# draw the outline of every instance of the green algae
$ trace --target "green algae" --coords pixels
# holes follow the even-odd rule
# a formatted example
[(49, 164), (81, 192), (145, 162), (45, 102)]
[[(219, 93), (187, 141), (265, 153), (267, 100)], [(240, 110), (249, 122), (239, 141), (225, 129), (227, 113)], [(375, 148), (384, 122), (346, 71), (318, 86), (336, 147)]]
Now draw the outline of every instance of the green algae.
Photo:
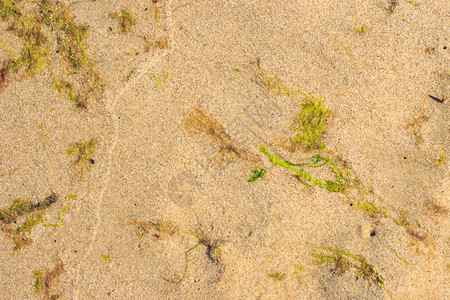
[(372, 217), (377, 217), (381, 216), (382, 217), (386, 217), (388, 216), (387, 209), (384, 207), (379, 207), (371, 202), (354, 200), (351, 202), (355, 208), (364, 212), (369, 216)]
[(33, 272), (33, 278), (35, 281), (34, 285), (34, 289), (36, 293), (40, 292), (43, 288), (44, 285), (43, 280), (44, 271), (42, 270), (38, 270)]
[(111, 263), (111, 257), (109, 253), (107, 253), (102, 255), (101, 256), (102, 260), (107, 264)]
[(369, 263), (365, 257), (361, 255), (356, 255), (346, 251), (336, 248), (331, 248), (319, 246), (309, 243), (312, 246), (321, 251), (322, 252), (310, 254), (316, 258), (316, 264), (331, 263), (335, 265), (335, 271), (338, 273), (343, 273), (350, 269), (354, 269), (357, 276), (362, 278), (369, 279), (376, 283), (380, 287), (384, 288), (385, 278), (380, 274), (375, 266)]
[(265, 169), (261, 169), (259, 170), (252, 170), (250, 171), (254, 174), (253, 176), (249, 178), (248, 182), (253, 182), (257, 180), (258, 179), (263, 178), (263, 177), (266, 172), (266, 170)]
[[(89, 98), (99, 99), (103, 94), (105, 85), (101, 81), (99, 73), (95, 70), (94, 63), (88, 56), (87, 52), (86, 41), (89, 36), (89, 26), (78, 22), (64, 3), (57, 1), (43, 0), (35, 2), (23, 13), (18, 1), (1, 0), (0, 5), (0, 16), (3, 21), (8, 23), (8, 31), (20, 38), (22, 46), (19, 54), (15, 55), (13, 49), (7, 48), (10, 57), (0, 67), (0, 88), (6, 86), (11, 75), (24, 73), (27, 77), (33, 77), (49, 66), (59, 71), (66, 72), (72, 82), (77, 82), (79, 92), (74, 92), (74, 83), (70, 82), (61, 75), (59, 79), (54, 79), (56, 88), (63, 94), (67, 95), (76, 108), (86, 108)], [(2, 40), (2, 45), (4, 49), (6, 42)], [(51, 49), (56, 49), (56, 54), (52, 53)], [(53, 74), (53, 69), (48, 72)]]
[[(293, 171), (298, 178), (306, 180), (312, 184), (328, 190), (334, 192), (340, 192), (344, 190), (347, 186), (341, 172), (337, 167), (330, 159), (316, 155), (312, 157), (312, 162), (304, 164), (295, 164), (285, 160), (276, 155), (272, 155), (264, 146), (260, 146), (260, 150), (268, 156), (272, 164), (281, 166)], [(333, 172), (335, 176), (336, 181), (318, 179), (312, 176), (308, 173), (300, 169), (296, 168), (296, 166), (306, 166), (314, 168), (317, 167), (328, 166)]]
[(171, 280), (163, 277), (163, 281), (164, 280), (167, 282), (175, 284), (181, 283), (184, 279), (185, 278), (188, 271), (189, 264), (188, 253), (196, 248), (201, 245), (205, 245), (201, 243), (198, 243), (189, 249), (184, 252), (185, 254), (185, 268), (183, 273), (179, 280)]
[(316, 149), (324, 149), (326, 145), (322, 142), (321, 138), (325, 131), (327, 118), (330, 114), (330, 110), (324, 107), (322, 99), (307, 97), (304, 102), (300, 104), (300, 110), (292, 126), (296, 134), (292, 141), (296, 147), (302, 147), (305, 152), (307, 152)]
[(32, 244), (32, 239), (28, 236), (34, 229), (36, 225), (37, 225), (46, 221), (44, 215), (46, 210), (55, 203), (57, 202), (58, 198), (55, 193), (52, 193), (42, 201), (35, 204), (28, 200), (17, 199), (8, 207), (0, 210), (0, 225), (1, 229), (7, 236), (13, 240), (14, 244), (14, 251), (20, 251), (23, 247)]
[(92, 156), (96, 146), (96, 141), (95, 139), (91, 139), (87, 141), (80, 141), (75, 143), (72, 147), (67, 150), (67, 153), (76, 157), (75, 162), (75, 164), (85, 161), (92, 163)]
[(134, 15), (135, 14), (131, 12), (127, 9), (121, 9), (120, 13), (111, 13), (110, 16), (118, 21), (121, 33), (126, 33), (131, 31), (132, 27), (136, 25), (136, 19)]
[(76, 199), (76, 195), (72, 194), (71, 194), (66, 197), (66, 204), (63, 208), (59, 213), (59, 223), (52, 223), (48, 224), (42, 223), (40, 224), (46, 227), (60, 227), (64, 225), (64, 215), (69, 205), (69, 199), (73, 199), (72, 200)]

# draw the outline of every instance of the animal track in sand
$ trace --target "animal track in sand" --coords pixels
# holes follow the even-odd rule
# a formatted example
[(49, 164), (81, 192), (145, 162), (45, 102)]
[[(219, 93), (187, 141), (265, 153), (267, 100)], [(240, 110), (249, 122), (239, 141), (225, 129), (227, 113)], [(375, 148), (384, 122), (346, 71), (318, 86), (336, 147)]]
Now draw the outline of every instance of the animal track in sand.
[[(104, 196), (109, 187), (113, 163), (113, 157), (116, 145), (121, 138), (119, 135), (120, 121), (116, 111), (116, 106), (117, 102), (124, 93), (132, 89), (144, 76), (149, 74), (148, 72), (151, 67), (155, 65), (170, 54), (174, 48), (172, 44), (167, 50), (158, 50), (159, 53), (149, 57), (148, 61), (144, 62), (139, 66), (134, 74), (124, 86), (116, 90), (113, 89), (106, 91), (104, 97), (108, 100), (107, 105), (107, 109), (114, 124), (114, 131), (112, 137), (112, 141), (107, 152), (106, 160), (107, 162), (107, 167), (102, 186), (102, 188), (94, 204), (95, 212), (96, 217), (88, 247), (86, 251), (76, 267), (76, 270), (74, 286), (74, 294), (72, 298), (78, 299), (80, 291), (82, 288), (83, 277), (82, 273), (85, 265), (93, 250), (95, 241), (97, 237), (102, 217), (101, 216), (101, 207), (104, 201)], [(165, 6), (166, 19), (169, 36), (169, 41), (173, 44), (174, 36), (172, 14), (173, 10), (172, 5), (173, 0), (168, 0)]]

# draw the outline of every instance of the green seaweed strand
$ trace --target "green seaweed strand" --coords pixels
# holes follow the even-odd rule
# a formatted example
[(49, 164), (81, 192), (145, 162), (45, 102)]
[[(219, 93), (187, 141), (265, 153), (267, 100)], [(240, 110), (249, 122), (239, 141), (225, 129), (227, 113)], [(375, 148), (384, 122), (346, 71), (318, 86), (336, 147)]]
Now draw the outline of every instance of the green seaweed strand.
[[(263, 153), (267, 155), (272, 163), (272, 164), (281, 166), (291, 170), (295, 172), (299, 176), (310, 182), (315, 185), (326, 189), (329, 191), (338, 192), (343, 191), (345, 187), (343, 178), (340, 172), (334, 163), (330, 159), (319, 156), (321, 155), (316, 155), (312, 157), (313, 164), (295, 164), (285, 160), (275, 155), (270, 154), (268, 150), (263, 146), (261, 146), (260, 149)], [(313, 177), (305, 171), (295, 168), (295, 166), (303, 166), (318, 167), (328, 165), (335, 174), (336, 179), (338, 183), (331, 181), (325, 180), (321, 180)], [(319, 165), (322, 160), (324, 163)]]
[(173, 281), (163, 277), (163, 280), (167, 281), (167, 282), (176, 284), (181, 282), (185, 277), (187, 273), (188, 269), (188, 264), (189, 262), (188, 257), (188, 253), (193, 250), (197, 247), (201, 245), (205, 245), (203, 243), (199, 243), (189, 249), (185, 251), (185, 269), (183, 274), (181, 278), (178, 280)]
[(56, 227), (60, 227), (64, 225), (63, 220), (64, 222), (64, 214), (68, 208), (69, 204), (69, 199), (76, 199), (76, 195), (72, 194), (71, 194), (66, 197), (66, 204), (65, 206), (59, 214), (59, 224), (57, 223), (51, 224), (39, 223), (42, 225), (46, 227), (50, 227), (52, 226)]

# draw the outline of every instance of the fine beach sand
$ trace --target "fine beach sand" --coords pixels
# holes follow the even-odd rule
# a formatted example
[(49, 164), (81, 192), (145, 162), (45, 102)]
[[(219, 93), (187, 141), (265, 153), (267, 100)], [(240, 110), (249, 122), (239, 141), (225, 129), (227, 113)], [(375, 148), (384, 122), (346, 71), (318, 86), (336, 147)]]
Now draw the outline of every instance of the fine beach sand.
[[(450, 6), (448, 1), (399, 1), (392, 13), (376, 4), (389, 9), (389, 1), (284, 1), (89, 0), (64, 2), (77, 23), (90, 25), (85, 47), (105, 87), (100, 97), (92, 97), (85, 109), (76, 108), (52, 84), (54, 75), (62, 73), (52, 62), (33, 76), (14, 74), (0, 84), (0, 211), (10, 207), (15, 199), (25, 199), (37, 204), (53, 192), (59, 199), (45, 210), (45, 223), (59, 223), (58, 214), (63, 215), (63, 226), (36, 226), (27, 235), (33, 242), (16, 252), (10, 228), (18, 228), (27, 216), (18, 217), (15, 224), (0, 223), (0, 299), (94, 299), (444, 299), (449, 297), (449, 235), (448, 216), (450, 193), (449, 161), (450, 33)], [(260, 150), (261, 145), (289, 162), (302, 162), (319, 152), (285, 151), (282, 143), (295, 135), (292, 126), (304, 97), (293, 90), (301, 90), (318, 99), (331, 111), (322, 139), (327, 148), (321, 154), (336, 161), (339, 167), (352, 173), (352, 185), (344, 192), (334, 192), (297, 180), (288, 169), (274, 165)], [(0, 22), (0, 63), (6, 62), (11, 52), (20, 53), (21, 39), (8, 30), (7, 21)], [(66, 151), (78, 141), (97, 141), (91, 159), (75, 164), (75, 157)], [(118, 21), (109, 15), (126, 8), (136, 16), (136, 25), (128, 32), (120, 33)], [(327, 168), (305, 169), (319, 178), (334, 178)], [(38, 1), (17, 1), (24, 11), (32, 12)], [(254, 168), (268, 171), (261, 179), (248, 183)], [(35, 292), (35, 272), (42, 270), (42, 290)], [(213, 129), (194, 129), (209, 120)], [(187, 253), (189, 268), (181, 281), (186, 264), (185, 252), (200, 243)], [(193, 122), (196, 111), (203, 121)], [(442, 103), (427, 96), (445, 99)]]

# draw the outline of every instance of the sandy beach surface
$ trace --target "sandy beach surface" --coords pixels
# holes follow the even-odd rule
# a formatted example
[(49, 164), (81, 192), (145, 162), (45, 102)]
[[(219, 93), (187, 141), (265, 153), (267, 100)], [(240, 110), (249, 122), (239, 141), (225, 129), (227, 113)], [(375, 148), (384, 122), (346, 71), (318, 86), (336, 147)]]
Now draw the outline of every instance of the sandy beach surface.
[[(450, 192), (449, 159), (450, 151), (450, 2), (423, 0), (324, 1), (184, 0), (0, 1), (0, 299), (449, 299), (449, 210)], [(304, 103), (316, 103), (330, 113), (321, 120), (327, 124), (310, 150), (293, 142)]]

